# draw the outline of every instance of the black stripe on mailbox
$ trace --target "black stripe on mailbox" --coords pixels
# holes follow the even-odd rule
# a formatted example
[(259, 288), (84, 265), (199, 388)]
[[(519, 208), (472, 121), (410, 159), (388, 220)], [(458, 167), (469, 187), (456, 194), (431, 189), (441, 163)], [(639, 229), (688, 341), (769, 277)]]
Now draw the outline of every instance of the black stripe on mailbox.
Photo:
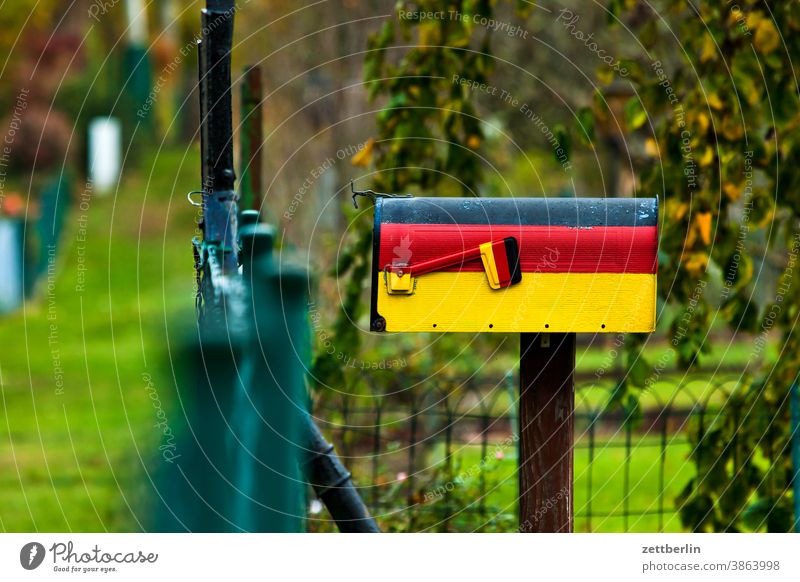
[(539, 225), (585, 227), (616, 226), (657, 226), (657, 198), (444, 198), (416, 197), (412, 198), (378, 198), (375, 204), (380, 207), (380, 223), (421, 224), (525, 225)]

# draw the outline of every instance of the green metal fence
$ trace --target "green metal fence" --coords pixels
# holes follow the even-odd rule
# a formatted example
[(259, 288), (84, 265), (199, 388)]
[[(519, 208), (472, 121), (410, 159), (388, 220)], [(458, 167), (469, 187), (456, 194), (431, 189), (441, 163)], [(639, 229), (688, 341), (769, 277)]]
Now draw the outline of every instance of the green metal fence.
[[(398, 391), (396, 385), (383, 394), (376, 386), (370, 395), (326, 395), (315, 402), (315, 416), (326, 421), (321, 428), (330, 436), (361, 488), (361, 494), (386, 531), (517, 531), (517, 466), (515, 402), (516, 378), (510, 376), (497, 383), (477, 380), (455, 385), (404, 378), (406, 385), (416, 387)], [(606, 409), (611, 386), (588, 381), (576, 387), (574, 508), (576, 532), (667, 532), (684, 530), (678, 515), (676, 497), (696, 473), (695, 460), (690, 457), (692, 436), (698, 440), (720, 410), (740, 376), (697, 376), (688, 377), (666, 377), (643, 396), (641, 414), (634, 420), (623, 411)], [(325, 511), (312, 504), (309, 515), (312, 530), (331, 530)]]

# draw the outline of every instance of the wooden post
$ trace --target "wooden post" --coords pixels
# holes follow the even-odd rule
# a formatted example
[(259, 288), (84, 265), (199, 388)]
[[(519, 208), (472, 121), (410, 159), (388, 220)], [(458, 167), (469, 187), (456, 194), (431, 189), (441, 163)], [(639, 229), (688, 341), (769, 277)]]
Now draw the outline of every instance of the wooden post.
[(522, 333), (520, 342), (519, 457), (519, 520), (521, 532), (534, 533), (573, 532), (573, 450), (574, 428), (574, 375), (576, 342), (574, 333)]

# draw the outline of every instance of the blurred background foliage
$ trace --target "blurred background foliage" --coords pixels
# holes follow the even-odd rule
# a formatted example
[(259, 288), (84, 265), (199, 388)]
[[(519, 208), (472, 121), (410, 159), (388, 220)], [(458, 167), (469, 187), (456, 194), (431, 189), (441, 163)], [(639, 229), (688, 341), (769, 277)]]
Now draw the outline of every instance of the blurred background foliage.
[[(0, 36), (0, 48), (2, 54), (9, 55), (13, 54), (19, 45), (26, 43), (29, 39), (19, 32), (23, 32), (27, 35), (34, 31), (42, 33), (51, 27), (54, 9), (58, 3), (57, 0), (20, 0), (3, 7), (2, 13), (0, 13), (0, 28), (2, 32)], [(6, 67), (14, 64), (6, 62)]]
[[(605, 59), (594, 75), (597, 80), (591, 106), (568, 102), (554, 120), (552, 131), (567, 149), (572, 141), (564, 128), (569, 122), (576, 139), (592, 152), (597, 144), (596, 128), (605, 125), (606, 141), (615, 142), (634, 178), (631, 193), (612, 181), (602, 194), (658, 196), (663, 209), (659, 272), (660, 322), (680, 367), (689, 371), (710, 351), (709, 335), (714, 325), (757, 335), (779, 330), (785, 352), (762, 368), (750, 364), (743, 372), (740, 389), (729, 399), (719, 427), (694, 443), (693, 457), (704, 460), (677, 500), (685, 526), (701, 530), (736, 530), (763, 522), (774, 531), (786, 531), (792, 527), (789, 389), (800, 371), (795, 326), (800, 304), (794, 270), (800, 237), (797, 205), (791, 195), (779, 195), (796, 180), (792, 161), (797, 154), (792, 134), (800, 120), (797, 83), (792, 62), (800, 56), (794, 35), (784, 44), (778, 31), (797, 31), (800, 8), (784, 3), (771, 10), (758, 1), (740, 5), (702, 4), (699, 10), (682, 1), (646, 5), (632, 0), (609, 3), (605, 30), (623, 29), (640, 44), (621, 43), (615, 65)], [(492, 167), (492, 150), (484, 146), (485, 128), (494, 129), (490, 115), (497, 107), (479, 108), (480, 92), (497, 98), (495, 89), (472, 91), (454, 78), (511, 91), (490, 45), (490, 35), (472, 23), (495, 20), (494, 2), (398, 2), (397, 18), (370, 37), (365, 73), (371, 101), (383, 96), (376, 138), (369, 143), (377, 191), (420, 191), (437, 195), (483, 196), (484, 170)], [(338, 274), (348, 276), (348, 290), (333, 333), (354, 350), (361, 336), (347, 336), (363, 305), (360, 289), (369, 269), (366, 260), (371, 225), (363, 219), (357, 239)], [(632, 334), (625, 340), (624, 362), (627, 369), (608, 405), (624, 407), (633, 423), (640, 415), (639, 398), (655, 374), (643, 351), (649, 336)], [(563, 8), (554, 22), (597, 54), (602, 35), (590, 43), (588, 23), (578, 9)], [(463, 342), (447, 336), (430, 346), (437, 360), (449, 362), (463, 354)], [(451, 14), (454, 10), (467, 18), (404, 18), (402, 14)], [(480, 338), (470, 346), (482, 355), (498, 343)], [(518, 7), (516, 16), (524, 22), (531, 10)], [(777, 258), (778, 274), (764, 263)], [(514, 141), (516, 128), (502, 126)], [(401, 57), (393, 59), (393, 48), (400, 47)], [(768, 426), (753, 419), (770, 418)]]
[[(798, 85), (793, 64), (800, 56), (800, 45), (795, 33), (800, 25), (800, 8), (794, 4), (748, 1), (736, 5), (704, 3), (695, 8), (684, 2), (663, 2), (653, 5), (663, 21), (637, 3), (611, 7), (611, 26), (627, 26), (643, 45), (629, 70), (637, 92), (626, 105), (626, 128), (644, 142), (647, 160), (639, 165), (637, 193), (659, 195), (664, 213), (660, 238), (659, 295), (675, 307), (668, 333), (681, 365), (687, 369), (701, 362), (710, 347), (709, 330), (721, 320), (734, 332), (755, 334), (754, 352), (761, 348), (770, 331), (780, 335), (781, 355), (764, 366), (750, 365), (744, 368), (740, 387), (728, 401), (714, 431), (695, 444), (692, 454), (702, 461), (697, 477), (689, 482), (679, 500), (684, 525), (693, 529), (736, 530), (762, 521), (773, 531), (787, 531), (793, 522), (790, 500), (791, 481), (789, 391), (800, 371), (800, 353), (796, 328), (800, 291), (795, 270), (800, 241), (800, 209), (793, 193), (797, 171), (791, 168), (800, 153), (793, 136), (800, 121)], [(646, 384), (646, 375), (630, 374), (619, 390), (618, 399), (634, 398)], [(632, 361), (639, 365), (644, 337), (630, 343)], [(700, 281), (719, 285), (719, 293), (706, 292)], [(681, 40), (680, 51), (674, 50), (674, 36)]]

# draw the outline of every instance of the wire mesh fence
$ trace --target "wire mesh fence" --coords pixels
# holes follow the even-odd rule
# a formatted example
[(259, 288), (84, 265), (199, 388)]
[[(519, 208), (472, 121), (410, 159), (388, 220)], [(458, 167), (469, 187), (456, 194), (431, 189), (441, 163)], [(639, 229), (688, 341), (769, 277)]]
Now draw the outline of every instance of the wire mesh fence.
[[(410, 388), (361, 396), (338, 394), (315, 401), (315, 415), (352, 472), (363, 497), (385, 531), (516, 531), (520, 527), (517, 521), (517, 378), (510, 375), (496, 383), (474, 379), (458, 384), (425, 381), (409, 382)], [(607, 405), (614, 382), (582, 381), (576, 387), (574, 467), (575, 532), (658, 532), (683, 531), (676, 498), (696, 472), (697, 459), (691, 456), (691, 443), (701, 439), (741, 377), (712, 375), (684, 377), (674, 374), (659, 379), (645, 392), (636, 415)], [(314, 504), (308, 514), (312, 530), (325, 531), (333, 528), (322, 508)]]

